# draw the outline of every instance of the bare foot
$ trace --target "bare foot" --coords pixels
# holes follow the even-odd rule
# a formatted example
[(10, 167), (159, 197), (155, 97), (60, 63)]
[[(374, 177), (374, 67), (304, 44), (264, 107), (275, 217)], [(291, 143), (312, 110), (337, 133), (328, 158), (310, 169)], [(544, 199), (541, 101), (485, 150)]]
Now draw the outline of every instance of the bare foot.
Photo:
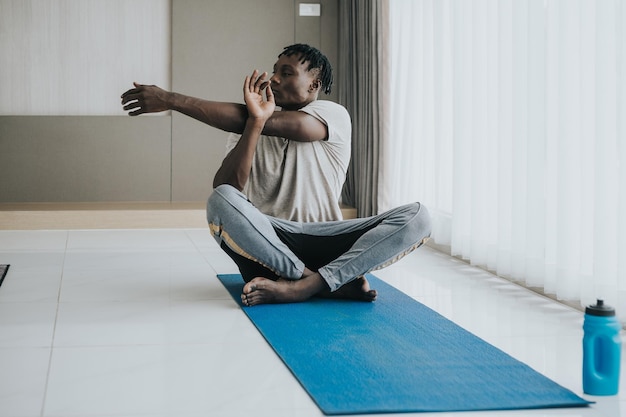
[(334, 292), (330, 292), (325, 282), (319, 274), (315, 273), (298, 280), (292, 280), (280, 279), (276, 281), (261, 277), (256, 277), (244, 285), (243, 292), (241, 298), (244, 305), (251, 306), (260, 304), (301, 302), (315, 295), (327, 298), (356, 300), (361, 301), (371, 302), (375, 301), (377, 294), (376, 290), (371, 290), (367, 279), (363, 276), (357, 278), (341, 287)]
[(280, 303), (301, 302), (328, 288), (322, 277), (319, 274), (315, 273), (297, 280), (292, 280), (280, 279), (276, 281), (261, 277), (254, 278), (244, 285), (241, 298), (244, 305), (249, 306), (271, 303)]
[(335, 291), (333, 292), (325, 292), (319, 295), (328, 298), (346, 299), (371, 302), (376, 301), (377, 295), (376, 290), (370, 289), (369, 283), (363, 275), (344, 285)]

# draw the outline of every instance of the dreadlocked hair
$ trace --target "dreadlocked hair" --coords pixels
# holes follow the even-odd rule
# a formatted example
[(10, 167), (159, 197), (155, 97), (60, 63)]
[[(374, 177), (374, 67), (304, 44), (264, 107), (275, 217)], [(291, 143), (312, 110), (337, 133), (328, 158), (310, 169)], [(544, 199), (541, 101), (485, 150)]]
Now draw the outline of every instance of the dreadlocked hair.
[(299, 55), (300, 61), (303, 64), (308, 62), (307, 72), (316, 69), (319, 71), (319, 77), (322, 85), (322, 89), (325, 94), (330, 94), (333, 80), (332, 68), (329, 61), (326, 56), (317, 49), (311, 46), (304, 44), (296, 44), (285, 47), (282, 53), (277, 57), (286, 56)]

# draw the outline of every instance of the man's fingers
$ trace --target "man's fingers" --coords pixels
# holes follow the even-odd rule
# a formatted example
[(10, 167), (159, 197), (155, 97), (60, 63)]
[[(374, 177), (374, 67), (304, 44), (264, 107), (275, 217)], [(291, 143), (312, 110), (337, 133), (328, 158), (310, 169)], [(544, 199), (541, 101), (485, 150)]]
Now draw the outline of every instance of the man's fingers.
[(134, 84), (135, 88), (130, 89), (123, 93), (121, 96), (123, 98), (130, 95), (140, 93), (141, 89), (142, 89), (143, 85), (136, 82), (133, 82), (133, 86)]
[(145, 111), (144, 110), (140, 108), (140, 109), (133, 111), (128, 113), (129, 116), (137, 116), (145, 113)]
[(140, 91), (137, 89), (129, 89), (121, 95), (121, 98), (125, 98), (130, 96), (133, 95), (137, 94)]
[(124, 110), (127, 110), (132, 108), (141, 106), (142, 100), (144, 99), (139, 96), (130, 95), (122, 99), (122, 105), (124, 105)]
[(122, 98), (122, 104), (130, 103), (130, 102), (134, 101), (138, 101), (144, 99), (145, 95), (142, 91), (140, 91), (137, 89), (131, 89), (124, 93), (121, 98)]
[(137, 116), (142, 114), (147, 113), (144, 103), (145, 95), (145, 85), (133, 82), (134, 88), (129, 89), (121, 95), (121, 102), (123, 106), (123, 110), (128, 112), (128, 116)]
[(267, 76), (267, 72), (263, 72), (260, 76), (257, 77), (255, 84), (255, 88), (263, 89), (264, 88), (263, 85), (264, 83), (269, 82), (264, 78)]
[(255, 69), (252, 74), (251, 76), (245, 77), (247, 78), (248, 86), (249, 90), (252, 86), (253, 88), (252, 83), (254, 83), (258, 76), (258, 70)]
[(246, 76), (245, 78), (243, 87), (244, 95), (248, 93), (250, 89), (250, 80), (251, 80), (250, 76)]
[(267, 77), (268, 73), (264, 72), (259, 75), (259, 70), (255, 69), (250, 76), (246, 76), (244, 83), (244, 92), (259, 92), (266, 88), (269, 84), (269, 80), (264, 79)]
[(123, 107), (123, 110), (126, 111), (133, 110), (141, 107), (137, 102), (133, 102)]
[(130, 111), (128, 114), (132, 116), (141, 114), (145, 113), (145, 109), (137, 99), (133, 99), (135, 100), (126, 100), (122, 103), (125, 104), (122, 109), (125, 111)]
[(271, 82), (272, 81), (268, 81), (266, 86), (264, 87), (267, 98), (267, 101), (272, 102), (274, 101), (274, 97), (272, 89), (270, 88)]
[(135, 102), (139, 100), (139, 98), (133, 95), (129, 95), (129, 96), (122, 97), (122, 99), (121, 104), (125, 105), (129, 103)]

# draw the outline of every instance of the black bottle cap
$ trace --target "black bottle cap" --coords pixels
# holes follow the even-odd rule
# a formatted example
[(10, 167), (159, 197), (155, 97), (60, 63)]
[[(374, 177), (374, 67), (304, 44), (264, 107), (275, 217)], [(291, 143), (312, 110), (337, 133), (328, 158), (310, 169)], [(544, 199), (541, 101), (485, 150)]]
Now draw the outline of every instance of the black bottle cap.
[(615, 311), (611, 306), (605, 305), (603, 300), (598, 299), (596, 305), (591, 305), (586, 307), (585, 312), (587, 314), (595, 316), (600, 316), (604, 317), (615, 316)]

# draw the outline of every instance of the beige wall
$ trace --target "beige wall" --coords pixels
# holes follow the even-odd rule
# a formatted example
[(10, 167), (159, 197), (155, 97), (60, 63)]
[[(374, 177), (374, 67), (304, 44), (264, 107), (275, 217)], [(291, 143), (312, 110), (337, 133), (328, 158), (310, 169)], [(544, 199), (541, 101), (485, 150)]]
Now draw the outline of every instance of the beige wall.
[[(101, 116), (0, 116), (0, 202), (143, 201), (204, 201), (211, 190), (212, 178), (224, 155), (226, 134), (175, 112), (171, 115), (131, 117)], [(298, 0), (172, 0), (172, 89), (185, 94), (216, 100), (241, 102), (242, 79), (255, 68), (270, 71), (277, 56), (284, 46), (297, 42), (309, 43), (325, 51), (336, 70), (338, 59), (337, 37), (338, 23), (338, 0), (323, 0), (321, 17), (297, 17)], [(336, 91), (328, 98), (336, 100)], [(136, 80), (147, 83), (151, 80)]]

